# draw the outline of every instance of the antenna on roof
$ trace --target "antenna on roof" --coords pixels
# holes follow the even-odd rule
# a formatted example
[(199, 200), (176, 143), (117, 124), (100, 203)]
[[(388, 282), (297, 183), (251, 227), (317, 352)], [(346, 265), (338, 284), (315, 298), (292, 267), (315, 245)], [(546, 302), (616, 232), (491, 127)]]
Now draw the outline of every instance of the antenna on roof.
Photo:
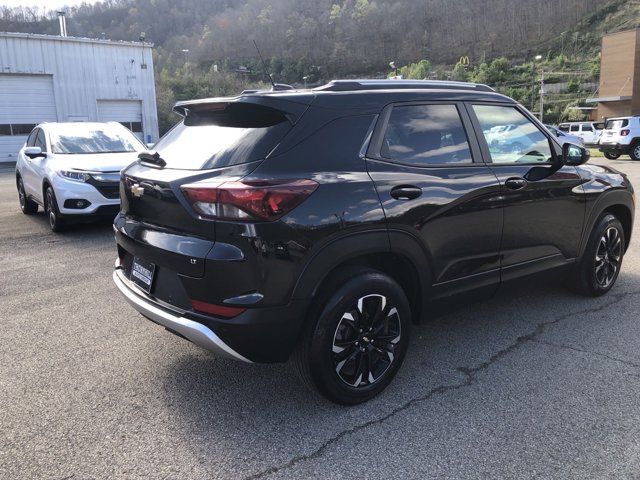
[(269, 79), (272, 86), (272, 91), (292, 90), (294, 88), (290, 85), (284, 84), (276, 84), (273, 79), (267, 68), (266, 63), (261, 53), (255, 40), (252, 40), (255, 47), (262, 63), (264, 72)]
[(265, 61), (261, 53), (255, 40), (252, 40), (255, 47), (262, 63), (264, 72), (268, 77), (273, 89), (276, 90), (276, 85), (274, 82), (272, 77), (267, 68), (266, 62)]

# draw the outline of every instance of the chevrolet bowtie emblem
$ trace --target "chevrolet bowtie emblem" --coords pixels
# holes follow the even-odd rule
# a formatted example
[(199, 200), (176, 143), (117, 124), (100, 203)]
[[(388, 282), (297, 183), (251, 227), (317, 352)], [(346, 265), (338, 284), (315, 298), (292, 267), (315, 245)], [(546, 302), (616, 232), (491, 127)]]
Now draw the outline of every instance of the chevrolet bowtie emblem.
[(141, 197), (144, 193), (144, 187), (141, 187), (137, 182), (130, 187), (131, 194), (135, 197)]

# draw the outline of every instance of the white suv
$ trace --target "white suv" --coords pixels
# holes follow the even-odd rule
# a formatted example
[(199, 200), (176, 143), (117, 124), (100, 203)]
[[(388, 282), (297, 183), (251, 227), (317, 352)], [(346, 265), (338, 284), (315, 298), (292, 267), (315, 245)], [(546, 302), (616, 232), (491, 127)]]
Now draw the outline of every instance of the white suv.
[(116, 215), (119, 210), (119, 178), (121, 170), (137, 159), (138, 153), (145, 150), (145, 146), (128, 129), (116, 122), (103, 123), (44, 123), (36, 126), (30, 134), (26, 143), (19, 152), (16, 167), (16, 179), (21, 211), (27, 215), (36, 214), (39, 205), (43, 206), (52, 230), (56, 232), (62, 230), (66, 222), (73, 219), (85, 219), (89, 216)]
[(562, 123), (558, 125), (558, 129), (562, 131), (579, 137), (583, 139), (586, 145), (594, 145), (598, 144), (602, 131), (595, 122), (577, 122), (573, 123)]
[(640, 160), (640, 116), (633, 116), (631, 117), (623, 117), (611, 118), (606, 121), (604, 130), (599, 145), (599, 150), (603, 152), (606, 158), (611, 159), (615, 159), (624, 154), (628, 154), (632, 160)]

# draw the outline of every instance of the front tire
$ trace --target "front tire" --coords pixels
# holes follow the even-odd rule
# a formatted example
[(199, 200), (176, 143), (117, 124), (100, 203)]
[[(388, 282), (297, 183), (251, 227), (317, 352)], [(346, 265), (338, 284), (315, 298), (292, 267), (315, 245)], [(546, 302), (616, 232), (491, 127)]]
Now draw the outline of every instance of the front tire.
[(614, 160), (618, 159), (620, 156), (620, 154), (618, 153), (604, 152), (604, 155), (607, 159)]
[(607, 293), (614, 285), (619, 275), (625, 250), (625, 240), (623, 227), (617, 217), (609, 213), (604, 213), (598, 220), (591, 234), (584, 252), (574, 272), (570, 287), (575, 291), (584, 295), (596, 297)]
[(345, 405), (352, 405), (367, 401), (385, 389), (395, 376), (405, 357), (410, 336), (411, 314), (409, 303), (403, 290), (394, 280), (382, 273), (374, 270), (359, 270), (340, 276), (329, 283), (328, 294), (319, 296), (316, 306), (317, 317), (307, 328), (293, 357), (297, 371), (305, 383), (333, 402)]
[(56, 233), (63, 231), (65, 226), (60, 214), (54, 192), (52, 187), (48, 186), (45, 192), (45, 211), (51, 230)]
[(26, 215), (32, 215), (37, 213), (38, 209), (38, 204), (28, 198), (24, 186), (22, 178), (18, 176), (17, 184), (20, 206), (22, 212)]

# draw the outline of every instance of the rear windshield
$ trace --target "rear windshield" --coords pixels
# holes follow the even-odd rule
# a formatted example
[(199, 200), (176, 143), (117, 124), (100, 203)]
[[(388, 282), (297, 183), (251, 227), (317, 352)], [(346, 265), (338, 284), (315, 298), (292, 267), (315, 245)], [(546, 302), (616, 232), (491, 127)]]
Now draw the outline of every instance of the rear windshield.
[(613, 120), (608, 120), (606, 123), (605, 128), (609, 130), (614, 130), (623, 128), (628, 126), (629, 122), (628, 119), (611, 119)]
[(265, 158), (277, 145), (291, 129), (292, 125), (283, 112), (263, 106), (243, 103), (224, 103), (202, 106), (195, 110), (189, 111), (184, 119), (159, 140), (154, 148), (166, 163), (165, 168), (196, 170), (217, 168), (249, 162)]

